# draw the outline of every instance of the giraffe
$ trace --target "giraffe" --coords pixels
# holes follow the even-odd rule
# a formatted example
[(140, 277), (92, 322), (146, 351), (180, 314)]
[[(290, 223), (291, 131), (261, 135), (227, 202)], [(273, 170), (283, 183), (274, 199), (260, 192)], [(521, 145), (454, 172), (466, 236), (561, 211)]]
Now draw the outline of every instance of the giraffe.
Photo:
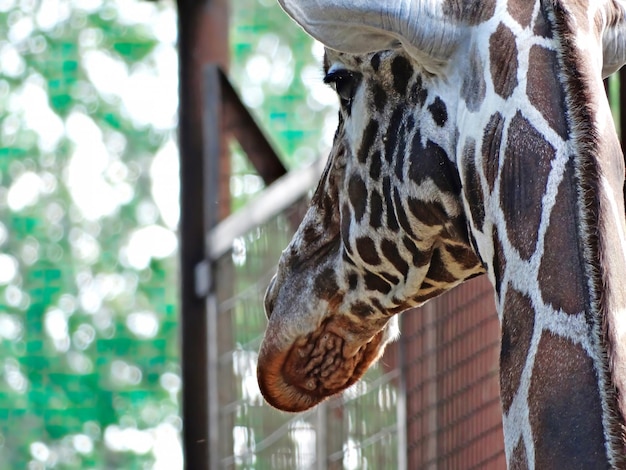
[(282, 256), (264, 299), (268, 324), (258, 358), (258, 382), (266, 401), (279, 409), (295, 412), (307, 409), (355, 383), (398, 334), (397, 314), (419, 305), (470, 278), (486, 273), (493, 284), (501, 329), (500, 379), (506, 459), (509, 468), (626, 468), (626, 227), (623, 192), (624, 162), (601, 79), (626, 63), (626, 4), (615, 0), (574, 1), (562, 0), (391, 0), (384, 2), (357, 0), (279, 0), (287, 13), (326, 48), (324, 63), (325, 81), (336, 90), (340, 102), (339, 121), (328, 162), (303, 221)]

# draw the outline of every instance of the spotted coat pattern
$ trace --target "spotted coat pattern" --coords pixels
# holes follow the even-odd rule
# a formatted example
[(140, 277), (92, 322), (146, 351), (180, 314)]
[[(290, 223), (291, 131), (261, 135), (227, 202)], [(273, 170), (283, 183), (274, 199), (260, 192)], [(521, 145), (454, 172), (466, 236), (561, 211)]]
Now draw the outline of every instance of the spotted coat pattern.
[(442, 10), (451, 19), (464, 20), (471, 33), (439, 75), (423, 68), (412, 56), (401, 49), (354, 55), (328, 50), (325, 59), (326, 81), (336, 89), (341, 103), (339, 123), (329, 161), (303, 222), (284, 254), (265, 298), (270, 322), (259, 356), (259, 386), (270, 403), (284, 410), (304, 410), (355, 383), (396, 333), (395, 314), (422, 303), (469, 278), (487, 272), (494, 285), (502, 329), (500, 379), (507, 460), (510, 468), (624, 468), (624, 399), (626, 380), (620, 376), (620, 354), (613, 312), (626, 311), (626, 292), (616, 279), (626, 279), (626, 246), (623, 196), (624, 167), (593, 51), (581, 50), (581, 44), (598, 36), (603, 17), (600, 10), (579, 3), (508, 1), (468, 2), (444, 1)]

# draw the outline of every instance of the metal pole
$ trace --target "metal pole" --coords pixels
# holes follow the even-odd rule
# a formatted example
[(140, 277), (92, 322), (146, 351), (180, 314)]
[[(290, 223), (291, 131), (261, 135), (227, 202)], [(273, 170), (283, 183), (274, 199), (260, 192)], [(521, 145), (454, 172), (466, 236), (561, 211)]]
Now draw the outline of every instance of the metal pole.
[(180, 253), (181, 363), (183, 385), (182, 391), (183, 439), (185, 467), (191, 470), (208, 470), (209, 448), (207, 389), (207, 364), (206, 345), (207, 341), (206, 302), (196, 295), (195, 276), (196, 265), (205, 258), (205, 234), (204, 217), (202, 140), (201, 123), (197, 118), (201, 110), (195, 103), (199, 99), (193, 94), (199, 87), (195, 76), (192, 57), (193, 38), (189, 31), (193, 27), (189, 23), (195, 21), (190, 16), (192, 9), (188, 2), (179, 1), (179, 49), (180, 79), (179, 132), (181, 192), (180, 196), (181, 212), (179, 225)]
[[(208, 233), (219, 223), (221, 207), (220, 198), (220, 163), (222, 151), (221, 112), (222, 105), (219, 67), (211, 63), (203, 68), (203, 98), (204, 174), (205, 225)], [(197, 296), (206, 295), (207, 316), (206, 327), (207, 388), (205, 398), (208, 405), (209, 464), (210, 469), (219, 469), (219, 393), (217, 384), (218, 378), (218, 346), (217, 325), (218, 305), (215, 289), (214, 278), (215, 267), (211, 259), (199, 263), (200, 269), (208, 267), (208, 282), (205, 288), (198, 291)], [(207, 247), (207, 254), (211, 247)]]

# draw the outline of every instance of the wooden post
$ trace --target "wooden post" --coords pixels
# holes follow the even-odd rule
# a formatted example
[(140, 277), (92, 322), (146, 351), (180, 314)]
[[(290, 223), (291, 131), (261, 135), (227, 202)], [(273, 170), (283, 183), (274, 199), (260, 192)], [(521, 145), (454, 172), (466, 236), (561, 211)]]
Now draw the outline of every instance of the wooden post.
[[(181, 191), (180, 196), (181, 212), (179, 229), (180, 247), (181, 336), (183, 443), (186, 469), (205, 470), (211, 468), (211, 460), (218, 457), (210, 453), (212, 436), (209, 427), (209, 396), (207, 330), (207, 304), (204, 298), (196, 294), (196, 267), (207, 258), (206, 235), (210, 225), (217, 223), (215, 219), (228, 213), (228, 184), (219, 184), (220, 208), (216, 213), (206, 199), (205, 177), (208, 170), (204, 165), (203, 122), (203, 65), (210, 62), (216, 62), (226, 68), (228, 57), (228, 20), (226, 0), (178, 0), (179, 42), (179, 135)], [(227, 182), (229, 173), (228, 158), (221, 158), (218, 182)]]

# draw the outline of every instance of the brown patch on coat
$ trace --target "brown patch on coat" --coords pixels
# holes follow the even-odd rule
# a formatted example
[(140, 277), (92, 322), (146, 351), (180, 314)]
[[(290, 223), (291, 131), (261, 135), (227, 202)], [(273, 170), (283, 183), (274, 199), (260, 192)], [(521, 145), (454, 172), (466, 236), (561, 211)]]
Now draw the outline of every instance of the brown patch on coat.
[(495, 113), (490, 119), (484, 131), (481, 149), (482, 153), (483, 170), (489, 186), (490, 192), (493, 192), (496, 178), (499, 170), (499, 158), (503, 132), (505, 121), (504, 117), (499, 113)]
[(390, 262), (394, 267), (402, 276), (406, 278), (409, 270), (409, 266), (407, 262), (402, 256), (399, 251), (397, 247), (397, 241), (388, 239), (383, 239), (381, 242), (381, 250), (382, 254), (386, 260)]
[(567, 140), (570, 131), (565, 114), (566, 106), (563, 86), (559, 80), (559, 66), (556, 52), (536, 45), (530, 49), (526, 89), (530, 102), (541, 114), (553, 129), (562, 139)]
[(476, 154), (475, 149), (476, 145), (474, 139), (469, 139), (464, 145), (461, 164), (463, 165), (464, 179), (463, 189), (465, 197), (470, 207), (470, 215), (475, 227), (479, 230), (482, 230), (485, 218), (485, 203), (480, 176), (477, 170), (475, 162)]
[(500, 184), (500, 201), (507, 225), (507, 236), (522, 258), (528, 260), (535, 251), (541, 219), (542, 207), (542, 199), (545, 193), (548, 178), (556, 151), (519, 111), (510, 122), (504, 162), (502, 168)]
[(539, 342), (533, 370), (528, 399), (529, 407), (529, 419), (534, 436), (542, 436), (535, 440), (535, 456), (536, 468), (571, 468), (590, 469), (609, 468), (604, 441), (604, 432), (602, 420), (602, 407), (598, 380), (592, 359), (588, 356), (582, 346), (548, 332), (544, 332)]
[(518, 49), (516, 43), (515, 34), (504, 24), (500, 23), (498, 27), (489, 40), (490, 64), (490, 69), (494, 88), (497, 94), (506, 99), (509, 98), (518, 84), (517, 74), (518, 68)]
[(334, 300), (336, 301), (335, 297), (342, 297), (343, 295), (340, 291), (336, 279), (336, 275), (334, 270), (332, 267), (328, 267), (316, 276), (314, 283), (314, 291), (317, 297), (317, 298), (329, 301)]
[(428, 280), (433, 281), (437, 284), (443, 283), (450, 284), (460, 280), (448, 270), (448, 266), (443, 257), (442, 249), (437, 248), (432, 251), (429, 268), (424, 281)]
[(502, 281), (506, 268), (506, 258), (504, 254), (504, 249), (500, 240), (499, 237), (497, 228), (494, 226), (492, 234), (492, 240), (494, 249), (493, 266), (496, 294), (499, 300), (502, 295)]
[(504, 413), (508, 412), (520, 385), (522, 372), (526, 363), (528, 355), (535, 323), (535, 311), (530, 298), (509, 286), (504, 299), (503, 308), (502, 333), (500, 359), (500, 379), (502, 406)]
[(539, 284), (543, 300), (554, 308), (570, 314), (575, 314), (585, 311), (588, 301), (585, 289), (587, 284), (584, 273), (584, 255), (580, 247), (578, 234), (580, 230), (580, 224), (577, 207), (576, 178), (574, 173), (573, 158), (568, 161), (557, 195), (555, 204), (552, 210), (549, 223), (544, 242), (544, 251), (539, 270)]
[(371, 238), (367, 237), (360, 237), (356, 239), (355, 243), (358, 254), (365, 263), (372, 265), (379, 265), (381, 262), (375, 243)]
[(368, 194), (366, 185), (362, 178), (358, 174), (353, 174), (350, 178), (348, 185), (348, 196), (353, 209), (356, 222), (360, 223), (367, 209), (366, 205), (368, 200)]
[(509, 0), (507, 3), (507, 8), (510, 15), (524, 28), (529, 27), (531, 23), (533, 11), (535, 3), (527, 0)]
[(540, 8), (537, 15), (535, 19), (535, 24), (533, 29), (533, 33), (537, 36), (548, 38), (552, 38), (553, 36), (552, 25), (546, 15), (542, 8)]

